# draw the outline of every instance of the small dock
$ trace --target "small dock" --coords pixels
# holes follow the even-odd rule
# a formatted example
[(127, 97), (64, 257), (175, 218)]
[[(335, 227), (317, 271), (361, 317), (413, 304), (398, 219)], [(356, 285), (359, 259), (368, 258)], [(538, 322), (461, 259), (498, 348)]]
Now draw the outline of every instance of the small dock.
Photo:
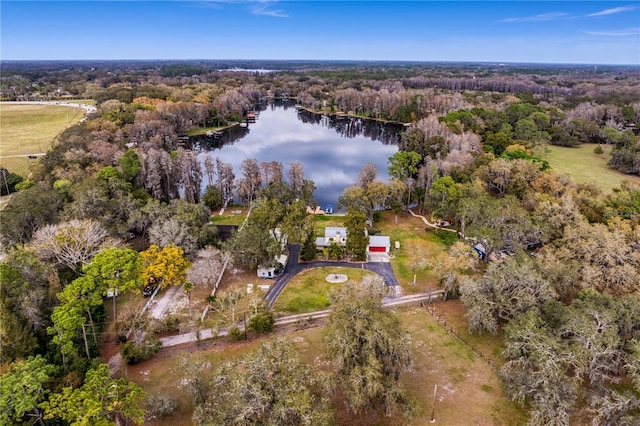
[(209, 130), (205, 133), (208, 138), (219, 139), (222, 137), (223, 133), (223, 131), (219, 130)]

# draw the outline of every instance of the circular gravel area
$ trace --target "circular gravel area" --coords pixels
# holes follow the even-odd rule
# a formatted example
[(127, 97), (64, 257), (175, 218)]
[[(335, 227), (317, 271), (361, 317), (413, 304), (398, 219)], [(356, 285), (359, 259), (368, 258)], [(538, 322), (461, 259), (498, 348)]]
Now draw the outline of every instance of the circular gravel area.
[(330, 274), (326, 276), (326, 281), (330, 283), (343, 283), (347, 281), (349, 277), (345, 274)]

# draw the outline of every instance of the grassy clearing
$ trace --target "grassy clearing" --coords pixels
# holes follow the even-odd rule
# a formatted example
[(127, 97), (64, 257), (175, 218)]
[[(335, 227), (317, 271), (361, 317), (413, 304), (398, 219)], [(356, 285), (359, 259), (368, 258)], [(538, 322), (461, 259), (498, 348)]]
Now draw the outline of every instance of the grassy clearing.
[(446, 331), (429, 315), (422, 310), (406, 309), (398, 315), (412, 338), (414, 366), (412, 372), (404, 375), (401, 379), (419, 401), (421, 415), (414, 424), (426, 424), (431, 415), (434, 386), (438, 386), (435, 408), (435, 419), (438, 424), (451, 425), (469, 425), (473, 424), (494, 425), (519, 425), (527, 423), (523, 411), (512, 402), (503, 394), (500, 380), (496, 372), (483, 360), (476, 357), (470, 349)]
[(505, 361), (501, 354), (503, 337), (501, 328), (495, 336), (488, 333), (470, 333), (468, 329), (468, 323), (465, 316), (466, 309), (460, 300), (450, 300), (445, 303), (434, 304), (430, 307), (436, 315), (446, 322), (447, 326), (455, 331), (458, 336), (469, 346), (496, 365), (502, 365)]
[[(60, 106), (23, 104), (19, 105), (0, 104), (0, 157), (0, 164), (10, 171), (24, 176), (28, 175), (31, 163), (38, 160), (27, 158), (28, 154), (43, 153), (49, 150), (57, 136), (65, 129), (77, 123), (84, 115), (84, 109)], [(21, 156), (23, 157), (3, 158), (8, 156)]]
[(330, 268), (316, 268), (304, 271), (292, 279), (287, 285), (276, 301), (273, 309), (277, 312), (286, 315), (310, 312), (326, 309), (331, 305), (328, 296), (331, 290), (344, 284), (333, 284), (326, 281), (326, 277), (331, 274), (345, 274), (348, 278), (348, 282), (360, 282), (364, 277), (376, 274), (366, 270), (351, 268), (332, 267)]
[[(392, 212), (386, 211), (381, 215), (381, 220), (375, 223), (375, 227), (379, 229), (381, 235), (388, 235), (391, 240), (391, 264), (397, 279), (403, 288), (403, 292), (408, 294), (419, 293), (438, 288), (438, 278), (434, 268), (437, 256), (445, 250), (445, 246), (435, 235), (434, 231), (426, 231), (424, 222), (420, 219), (405, 213), (398, 215), (398, 225), (395, 224), (395, 217)], [(416, 278), (416, 285), (412, 286), (413, 274), (409, 262), (412, 255), (404, 243), (407, 239), (419, 239), (424, 241), (427, 249), (427, 267), (417, 271)], [(395, 244), (397, 240), (400, 244), (400, 250), (395, 250)]]
[(560, 174), (569, 174), (575, 182), (580, 183), (594, 182), (599, 185), (602, 190), (609, 193), (614, 187), (619, 187), (622, 181), (627, 180), (634, 180), (640, 183), (640, 177), (625, 174), (606, 165), (611, 157), (612, 146), (602, 145), (604, 152), (603, 154), (595, 154), (593, 151), (597, 144), (585, 144), (574, 148), (549, 145), (544, 157), (549, 163), (554, 172)]
[[(432, 317), (422, 310), (407, 308), (396, 312), (410, 339), (413, 363), (412, 371), (402, 374), (401, 381), (418, 405), (418, 415), (410, 424), (396, 418), (388, 418), (378, 412), (356, 416), (345, 411), (343, 402), (337, 395), (334, 399), (335, 424), (356, 426), (375, 425), (385, 426), (398, 425), (427, 425), (431, 417), (434, 385), (438, 386), (435, 408), (436, 425), (521, 425), (526, 423), (526, 418), (522, 411), (503, 394), (499, 376), (488, 364), (474, 355), (469, 349), (440, 326)], [(152, 425), (191, 425), (192, 400), (184, 388), (185, 365), (202, 362), (211, 367), (199, 371), (199, 377), (205, 381), (222, 361), (234, 359), (256, 348), (259, 344), (273, 336), (265, 336), (258, 339), (231, 344), (216, 345), (207, 349), (191, 350), (166, 357), (159, 357), (127, 369), (127, 378), (139, 384), (149, 393), (170, 395), (178, 401), (178, 408), (170, 417), (144, 423)], [(324, 329), (319, 327), (288, 332), (286, 336), (294, 342), (303, 361), (325, 370), (332, 368), (323, 357), (322, 341)]]
[(324, 236), (324, 231), (325, 227), (340, 227), (344, 226), (344, 222), (346, 217), (343, 215), (316, 215), (315, 231), (315, 235), (318, 237)]
[(211, 222), (215, 225), (232, 225), (241, 226), (246, 217), (247, 213), (247, 208), (243, 207), (233, 206), (229, 206), (224, 212), (222, 216), (218, 215), (218, 211), (212, 213), (215, 213), (211, 218)]

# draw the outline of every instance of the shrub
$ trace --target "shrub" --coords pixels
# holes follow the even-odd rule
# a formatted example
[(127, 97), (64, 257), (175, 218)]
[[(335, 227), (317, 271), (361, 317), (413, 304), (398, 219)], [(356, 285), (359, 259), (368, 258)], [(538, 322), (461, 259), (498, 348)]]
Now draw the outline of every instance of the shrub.
[(172, 396), (164, 394), (151, 394), (146, 399), (144, 403), (147, 415), (153, 419), (166, 417), (174, 412), (178, 405), (177, 401)]
[(22, 177), (14, 173), (9, 173), (8, 170), (0, 166), (0, 195), (7, 195), (16, 191), (16, 185), (20, 184), (20, 183), (24, 181)]
[(172, 332), (179, 331), (180, 319), (177, 315), (166, 315), (163, 319), (158, 321), (154, 323), (153, 327), (153, 331), (158, 332)]
[(14, 189), (17, 191), (24, 191), (34, 186), (36, 181), (29, 179), (22, 181), (14, 184)]
[(229, 329), (227, 337), (229, 341), (234, 342), (239, 341), (245, 338), (245, 332), (240, 330), (237, 326), (234, 325)]
[(218, 210), (222, 205), (222, 195), (219, 188), (211, 185), (207, 185), (203, 196), (202, 197), (202, 201), (209, 209), (214, 210)]
[(368, 230), (368, 234), (371, 235), (378, 235), (382, 233), (381, 229), (376, 227), (372, 227)]
[(155, 334), (148, 332), (146, 338), (141, 343), (133, 342), (129, 342), (124, 345), (121, 351), (123, 359), (130, 365), (136, 364), (151, 358), (160, 351), (162, 344)]
[(599, 155), (604, 153), (604, 151), (600, 144), (598, 144), (596, 148), (593, 149), (594, 154), (598, 154)]
[(271, 312), (258, 312), (257, 314), (251, 317), (248, 324), (248, 328), (255, 331), (257, 333), (265, 333), (270, 332), (274, 329), (275, 320)]

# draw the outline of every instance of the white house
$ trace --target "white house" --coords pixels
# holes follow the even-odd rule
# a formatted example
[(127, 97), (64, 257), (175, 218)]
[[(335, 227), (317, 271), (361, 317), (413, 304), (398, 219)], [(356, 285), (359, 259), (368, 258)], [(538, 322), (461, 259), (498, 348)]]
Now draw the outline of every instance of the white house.
[[(316, 249), (321, 250), (330, 246), (333, 242), (345, 247), (347, 236), (347, 230), (343, 227), (325, 227), (325, 236), (316, 238)], [(390, 238), (389, 236), (382, 236), (374, 235), (369, 237), (369, 244), (367, 247), (367, 252), (374, 252), (389, 253), (391, 245)]]
[(344, 247), (346, 243), (347, 233), (347, 229), (344, 227), (325, 227), (324, 237), (320, 237), (316, 238), (316, 248), (320, 250), (330, 246), (333, 242)]

